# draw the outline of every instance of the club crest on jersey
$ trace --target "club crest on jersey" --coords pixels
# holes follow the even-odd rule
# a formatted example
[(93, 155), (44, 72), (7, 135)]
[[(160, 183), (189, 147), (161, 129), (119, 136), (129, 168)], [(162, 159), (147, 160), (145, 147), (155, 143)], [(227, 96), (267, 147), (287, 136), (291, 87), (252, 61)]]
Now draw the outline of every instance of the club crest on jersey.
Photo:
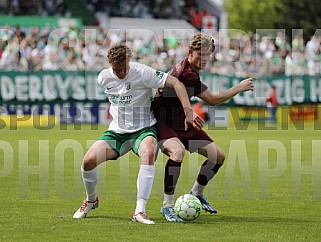
[(131, 86), (132, 85), (128, 82), (129, 83), (125, 83), (125, 86), (126, 90), (130, 90)]
[(164, 73), (165, 72), (157, 70), (156, 72), (156, 76), (160, 79), (163, 77)]

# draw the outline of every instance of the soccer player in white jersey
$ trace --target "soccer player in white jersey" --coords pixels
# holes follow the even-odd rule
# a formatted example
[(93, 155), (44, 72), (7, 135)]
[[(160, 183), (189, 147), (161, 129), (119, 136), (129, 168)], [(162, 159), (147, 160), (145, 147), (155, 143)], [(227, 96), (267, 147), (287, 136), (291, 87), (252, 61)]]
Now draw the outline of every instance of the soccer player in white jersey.
[(174, 77), (161, 71), (157, 71), (149, 66), (129, 61), (132, 56), (131, 50), (125, 45), (121, 44), (111, 47), (108, 53), (108, 61), (112, 67), (102, 70), (98, 77), (98, 83), (104, 90), (107, 95), (111, 105), (110, 112), (113, 119), (107, 131), (99, 137), (97, 141), (90, 147), (83, 159), (81, 169), (82, 175), (87, 197), (81, 206), (74, 214), (72, 218), (84, 218), (90, 210), (98, 207), (98, 198), (96, 192), (96, 186), (98, 179), (98, 165), (108, 160), (114, 160), (132, 150), (135, 154), (139, 156), (141, 162), (137, 180), (137, 197), (136, 208), (131, 221), (147, 224), (154, 224), (146, 214), (146, 204), (151, 192), (155, 171), (154, 162), (157, 149), (157, 132), (155, 126), (156, 120), (150, 110), (152, 95), (152, 89), (166, 86), (174, 88), (184, 108), (186, 115), (185, 123), (187, 128), (188, 124), (201, 128), (202, 126), (202, 120), (198, 117), (193, 115), (187, 93), (183, 84)]

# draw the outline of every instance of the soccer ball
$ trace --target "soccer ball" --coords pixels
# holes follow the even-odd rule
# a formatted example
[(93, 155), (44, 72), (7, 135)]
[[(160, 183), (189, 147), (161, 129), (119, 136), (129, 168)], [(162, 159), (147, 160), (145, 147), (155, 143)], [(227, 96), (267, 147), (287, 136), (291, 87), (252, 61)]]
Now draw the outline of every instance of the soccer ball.
[(186, 221), (190, 221), (194, 220), (198, 218), (202, 209), (201, 203), (197, 197), (191, 194), (184, 194), (177, 199), (175, 203), (175, 211), (177, 215), (181, 218)]

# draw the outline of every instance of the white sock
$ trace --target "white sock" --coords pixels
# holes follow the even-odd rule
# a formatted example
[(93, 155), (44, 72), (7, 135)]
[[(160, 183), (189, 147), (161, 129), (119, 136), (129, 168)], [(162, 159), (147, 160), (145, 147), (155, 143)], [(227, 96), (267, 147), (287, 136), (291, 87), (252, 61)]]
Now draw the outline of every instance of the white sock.
[(136, 214), (140, 212), (145, 212), (146, 210), (146, 205), (149, 198), (151, 192), (154, 179), (155, 170), (155, 166), (153, 165), (141, 165), (140, 168), (137, 179), (137, 199), (135, 213)]
[(194, 185), (191, 191), (193, 192), (191, 193), (195, 196), (198, 196), (203, 195), (204, 190), (205, 186), (201, 185), (196, 181), (195, 181)]
[(81, 170), (84, 184), (87, 196), (87, 200), (92, 202), (96, 200), (96, 187), (98, 179), (98, 169), (96, 166), (94, 169), (87, 171), (83, 170), (83, 167), (81, 167)]
[(173, 207), (174, 205), (174, 195), (169, 195), (164, 193), (164, 197), (163, 206), (166, 207)]

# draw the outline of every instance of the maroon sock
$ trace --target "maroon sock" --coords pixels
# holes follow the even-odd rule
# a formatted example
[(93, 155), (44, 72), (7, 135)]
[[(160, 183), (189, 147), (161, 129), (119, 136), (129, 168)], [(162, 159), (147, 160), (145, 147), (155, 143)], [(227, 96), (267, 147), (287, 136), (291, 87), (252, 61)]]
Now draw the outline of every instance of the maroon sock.
[(201, 185), (206, 186), (209, 181), (213, 178), (218, 171), (222, 165), (223, 164), (215, 164), (215, 166), (212, 162), (208, 162), (208, 160), (206, 160), (202, 165), (201, 169), (200, 170), (199, 174), (197, 178), (197, 182)]
[(170, 159), (169, 159), (165, 167), (164, 186), (164, 193), (169, 195), (173, 195), (174, 193), (177, 182), (180, 175), (181, 167), (181, 162), (176, 162)]

